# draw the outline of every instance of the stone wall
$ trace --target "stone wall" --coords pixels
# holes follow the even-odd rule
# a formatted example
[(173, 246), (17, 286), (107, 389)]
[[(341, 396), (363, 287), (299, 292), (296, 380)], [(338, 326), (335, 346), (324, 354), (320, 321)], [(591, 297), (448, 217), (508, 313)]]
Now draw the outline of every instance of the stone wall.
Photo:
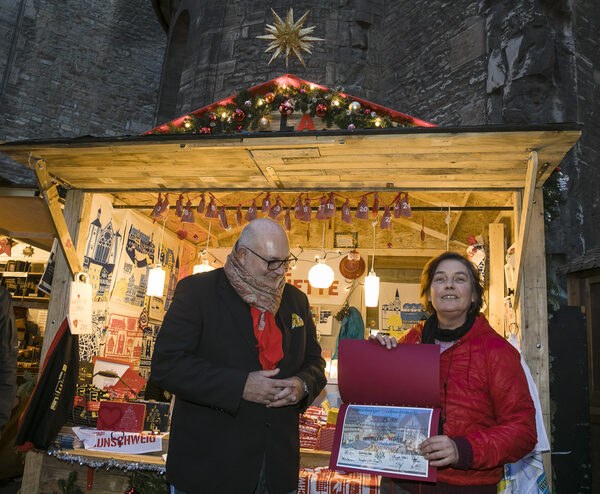
[[(56, 137), (75, 137), (83, 135), (108, 136), (138, 134), (152, 128), (166, 41), (166, 35), (148, 2), (144, 0), (108, 0), (102, 1), (0, 0), (0, 74), (2, 81), (0, 88), (0, 140), (41, 139)], [(32, 173), (8, 159), (0, 157), (0, 176), (22, 185), (35, 183)]]

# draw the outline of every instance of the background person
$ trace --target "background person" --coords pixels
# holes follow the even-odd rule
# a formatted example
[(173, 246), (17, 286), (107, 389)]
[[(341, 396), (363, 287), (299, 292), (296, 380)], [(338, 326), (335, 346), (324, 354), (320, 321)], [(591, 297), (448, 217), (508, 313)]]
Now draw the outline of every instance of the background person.
[(501, 478), (503, 464), (518, 460), (532, 450), (536, 443), (535, 411), (518, 353), (513, 347), (492, 329), (480, 310), (482, 306), (482, 289), (478, 270), (468, 259), (454, 252), (447, 252), (427, 262), (422, 274), (420, 290), (422, 303), (431, 315), (427, 320), (415, 326), (402, 335), (399, 341), (386, 335), (371, 336), (392, 351), (398, 344), (435, 343), (440, 344), (440, 393), (442, 406), (439, 435), (433, 436), (420, 444), (419, 449), (432, 466), (438, 467), (436, 484), (384, 478), (381, 484), (381, 494), (424, 493), (496, 493), (496, 485)]
[(4, 286), (0, 286), (0, 433), (11, 417), (11, 413), (16, 403), (16, 382), (18, 353), (17, 342), (17, 333), (15, 316), (11, 296)]
[(175, 394), (167, 463), (167, 477), (178, 493), (277, 494), (296, 492), (299, 472), (299, 415), (319, 393), (326, 383), (325, 367), (306, 295), (285, 281), (285, 272), (291, 259), (286, 233), (278, 223), (265, 217), (249, 223), (242, 232), (223, 269), (184, 278), (179, 283), (157, 339), (153, 356), (151, 377), (158, 385)]

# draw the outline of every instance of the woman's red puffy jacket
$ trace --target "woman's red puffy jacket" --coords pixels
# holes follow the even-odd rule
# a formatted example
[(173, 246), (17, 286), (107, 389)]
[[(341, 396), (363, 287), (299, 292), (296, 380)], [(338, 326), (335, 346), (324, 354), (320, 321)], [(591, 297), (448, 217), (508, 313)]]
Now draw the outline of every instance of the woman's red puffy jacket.
[[(501, 478), (503, 465), (520, 459), (532, 450), (537, 440), (534, 406), (530, 394), (518, 351), (492, 329), (484, 316), (478, 316), (470, 330), (451, 347), (440, 355), (440, 386), (442, 409), (441, 417), (445, 415), (444, 434), (452, 438), (462, 437), (468, 440), (473, 450), (473, 461), (471, 469), (465, 470), (450, 468), (438, 468), (437, 481), (460, 485), (487, 485), (497, 483)], [(400, 343), (420, 343), (424, 322), (407, 331), (400, 339)], [(444, 396), (444, 382), (448, 388)]]

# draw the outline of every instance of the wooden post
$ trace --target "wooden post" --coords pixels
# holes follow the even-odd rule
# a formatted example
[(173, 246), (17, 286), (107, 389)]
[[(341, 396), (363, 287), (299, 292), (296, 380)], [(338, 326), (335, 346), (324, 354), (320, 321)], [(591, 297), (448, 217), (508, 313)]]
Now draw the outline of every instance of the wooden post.
[(492, 328), (502, 336), (504, 336), (504, 298), (505, 294), (504, 285), (505, 238), (504, 223), (493, 223), (489, 225), (489, 297), (488, 301), (489, 307), (489, 321)]
[[(57, 250), (55, 268), (52, 284), (52, 289), (48, 309), (47, 319), (40, 360), (44, 362), (46, 354), (66, 315), (72, 277), (69, 265), (62, 250)], [(78, 190), (69, 190), (67, 194), (64, 212), (64, 218), (71, 238), (75, 239), (81, 245), (74, 245), (82, 251), (84, 243), (79, 235), (79, 228), (83, 210), (89, 210), (90, 197), (86, 198), (86, 194)]]
[[(539, 186), (535, 191), (532, 206), (528, 240), (523, 252), (522, 273), (522, 286), (518, 318), (520, 322), (522, 353), (530, 369), (539, 393), (545, 427), (549, 436), (551, 435), (550, 418), (549, 365), (546, 270), (543, 199), (543, 192)], [(544, 465), (549, 483), (552, 478), (550, 454), (544, 453)]]

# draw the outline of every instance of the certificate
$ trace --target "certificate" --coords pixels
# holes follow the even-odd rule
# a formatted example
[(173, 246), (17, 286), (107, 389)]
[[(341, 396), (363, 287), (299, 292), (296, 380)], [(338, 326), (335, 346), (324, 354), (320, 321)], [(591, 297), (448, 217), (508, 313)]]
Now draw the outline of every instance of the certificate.
[(433, 416), (433, 409), (423, 408), (362, 405), (348, 405), (342, 425), (341, 440), (336, 467), (358, 469), (385, 476), (394, 475), (408, 475), (425, 479), (429, 477), (429, 463), (419, 452), (419, 444), (429, 437)]

